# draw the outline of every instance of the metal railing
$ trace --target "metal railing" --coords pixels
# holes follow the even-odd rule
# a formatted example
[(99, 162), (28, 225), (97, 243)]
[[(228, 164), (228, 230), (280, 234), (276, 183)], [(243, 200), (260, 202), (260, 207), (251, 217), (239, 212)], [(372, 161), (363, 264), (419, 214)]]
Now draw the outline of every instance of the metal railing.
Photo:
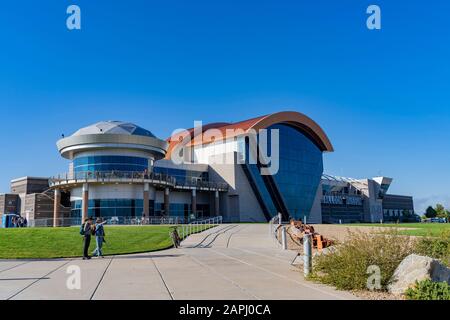
[(182, 239), (184, 239), (188, 236), (192, 234), (199, 233), (205, 231), (209, 229), (213, 226), (215, 226), (219, 225), (223, 223), (223, 217), (221, 216), (217, 216), (219, 217), (215, 217), (203, 220), (195, 221), (189, 224), (182, 225), (180, 235)]
[(206, 181), (196, 179), (180, 181), (175, 177), (163, 173), (122, 171), (96, 171), (88, 172), (77, 172), (60, 174), (49, 179), (49, 185), (52, 187), (65, 184), (83, 183), (87, 182), (96, 183), (113, 183), (118, 182), (135, 183), (144, 183), (148, 182), (154, 184), (164, 185), (177, 188), (202, 188), (222, 190), (227, 190), (229, 186), (225, 183)]
[(279, 214), (273, 217), (269, 222), (269, 234), (278, 244), (280, 243), (278, 237), (278, 230), (282, 224), (282, 215), (280, 212)]
[(82, 172), (75, 172), (63, 173), (56, 176), (50, 178), (49, 181), (51, 186), (56, 184), (74, 181), (78, 181), (82, 182), (85, 181), (110, 182), (114, 182), (120, 180), (130, 180), (141, 181), (152, 180), (171, 184), (175, 184), (176, 180), (175, 178), (165, 174), (155, 173), (150, 173), (130, 171), (86, 171)]
[[(194, 229), (204, 230), (201, 226), (215, 224), (223, 224), (223, 217), (218, 217), (210, 218), (191, 222), (190, 218), (180, 217), (170, 217), (152, 216), (147, 218), (139, 217), (105, 217), (103, 218), (107, 225), (141, 226), (148, 225), (184, 225), (195, 226)], [(30, 219), (28, 222), (28, 227), (53, 227), (55, 222), (54, 218), (43, 218), (41, 219)], [(64, 227), (77, 226), (82, 224), (81, 218), (71, 218), (60, 218), (56, 220), (56, 226)]]
[(105, 219), (108, 225), (165, 225), (175, 225), (184, 223), (185, 217), (170, 217), (152, 216), (150, 217), (110, 217)]
[[(28, 227), (53, 227), (55, 222), (54, 218), (41, 218), (39, 219), (30, 219), (28, 222)], [(77, 226), (81, 225), (81, 218), (60, 218), (56, 220), (56, 226), (65, 227)]]

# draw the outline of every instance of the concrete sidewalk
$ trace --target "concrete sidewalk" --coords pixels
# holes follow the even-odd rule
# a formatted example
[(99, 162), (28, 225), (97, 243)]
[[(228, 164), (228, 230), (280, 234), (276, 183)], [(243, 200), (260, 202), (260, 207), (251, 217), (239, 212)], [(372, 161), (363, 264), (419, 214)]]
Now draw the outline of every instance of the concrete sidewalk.
[[(289, 265), (296, 253), (288, 251), (282, 251), (268, 234), (268, 226), (260, 224), (224, 225), (190, 237), (183, 242), (183, 248), (151, 253), (111, 257), (86, 261), (74, 259), (39, 261), (0, 261), (0, 299), (43, 299), (47, 300), (62, 299), (102, 299), (113, 299), (117, 300), (130, 299), (198, 300), (232, 300), (286, 299), (290, 300), (313, 299), (325, 300), (346, 299), (357, 299), (348, 292), (337, 291), (332, 288), (305, 281), (300, 270)], [(81, 290), (68, 290), (66, 283), (70, 275), (67, 272), (69, 266), (79, 266), (81, 270)]]

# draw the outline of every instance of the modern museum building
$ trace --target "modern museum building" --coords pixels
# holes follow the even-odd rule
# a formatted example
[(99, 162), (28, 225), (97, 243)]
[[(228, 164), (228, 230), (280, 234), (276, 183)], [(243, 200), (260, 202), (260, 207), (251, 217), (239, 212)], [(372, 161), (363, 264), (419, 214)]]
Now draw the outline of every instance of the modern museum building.
[(266, 222), (279, 213), (286, 219), (306, 219), (308, 223), (330, 223), (396, 221), (414, 214), (413, 197), (389, 194), (388, 190), (392, 182), (392, 178), (380, 177), (365, 179), (340, 178), (324, 174), (323, 154), (334, 151), (331, 141), (319, 125), (306, 115), (296, 112), (281, 112), (234, 123), (214, 123), (179, 132), (165, 140), (158, 138), (148, 130), (131, 123), (116, 121), (103, 121), (81, 129), (56, 143), (61, 156), (68, 161), (68, 171), (49, 178), (26, 177), (12, 180), (10, 193), (0, 195), (0, 215), (15, 213), (25, 217), (36, 225), (48, 225), (59, 226), (77, 224), (86, 217), (101, 217), (118, 223), (133, 219), (149, 222), (153, 219), (170, 218), (181, 223), (208, 217), (221, 216), (228, 222)]

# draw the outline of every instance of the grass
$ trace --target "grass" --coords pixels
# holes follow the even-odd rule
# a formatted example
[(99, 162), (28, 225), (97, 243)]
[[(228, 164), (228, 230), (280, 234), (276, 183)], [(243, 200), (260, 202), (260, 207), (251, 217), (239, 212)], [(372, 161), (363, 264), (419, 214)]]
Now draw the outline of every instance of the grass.
[(398, 224), (348, 224), (344, 226), (351, 227), (365, 226), (374, 227), (401, 228), (409, 228), (406, 230), (400, 230), (399, 233), (404, 235), (417, 236), (439, 236), (442, 232), (446, 231), (450, 231), (450, 223), (402, 223)]
[(428, 256), (433, 258), (438, 259), (443, 263), (448, 266), (450, 266), (450, 230), (442, 232), (439, 236), (427, 237), (420, 237), (416, 244), (416, 251), (418, 254)]
[[(0, 259), (40, 259), (82, 257), (82, 236), (79, 235), (79, 227), (71, 227), (67, 228), (32, 228), (0, 229)], [(103, 249), (105, 255), (113, 255), (137, 253), (156, 251), (171, 248), (173, 245), (169, 235), (171, 226), (105, 226), (106, 242)], [(91, 253), (95, 248), (95, 239), (93, 236), (90, 249)]]
[(409, 300), (446, 300), (446, 301), (450, 300), (450, 285), (445, 282), (434, 282), (428, 279), (420, 282), (416, 282), (415, 286), (413, 288), (409, 288), (405, 293), (406, 298)]

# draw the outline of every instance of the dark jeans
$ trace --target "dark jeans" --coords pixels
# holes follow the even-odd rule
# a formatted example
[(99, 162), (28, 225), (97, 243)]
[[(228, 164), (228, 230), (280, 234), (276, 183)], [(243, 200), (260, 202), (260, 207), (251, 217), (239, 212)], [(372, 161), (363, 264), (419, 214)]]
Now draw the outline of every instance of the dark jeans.
[(90, 235), (88, 236), (84, 236), (84, 240), (83, 253), (83, 257), (87, 258), (88, 256), (89, 258), (89, 249), (91, 240), (91, 236)]

